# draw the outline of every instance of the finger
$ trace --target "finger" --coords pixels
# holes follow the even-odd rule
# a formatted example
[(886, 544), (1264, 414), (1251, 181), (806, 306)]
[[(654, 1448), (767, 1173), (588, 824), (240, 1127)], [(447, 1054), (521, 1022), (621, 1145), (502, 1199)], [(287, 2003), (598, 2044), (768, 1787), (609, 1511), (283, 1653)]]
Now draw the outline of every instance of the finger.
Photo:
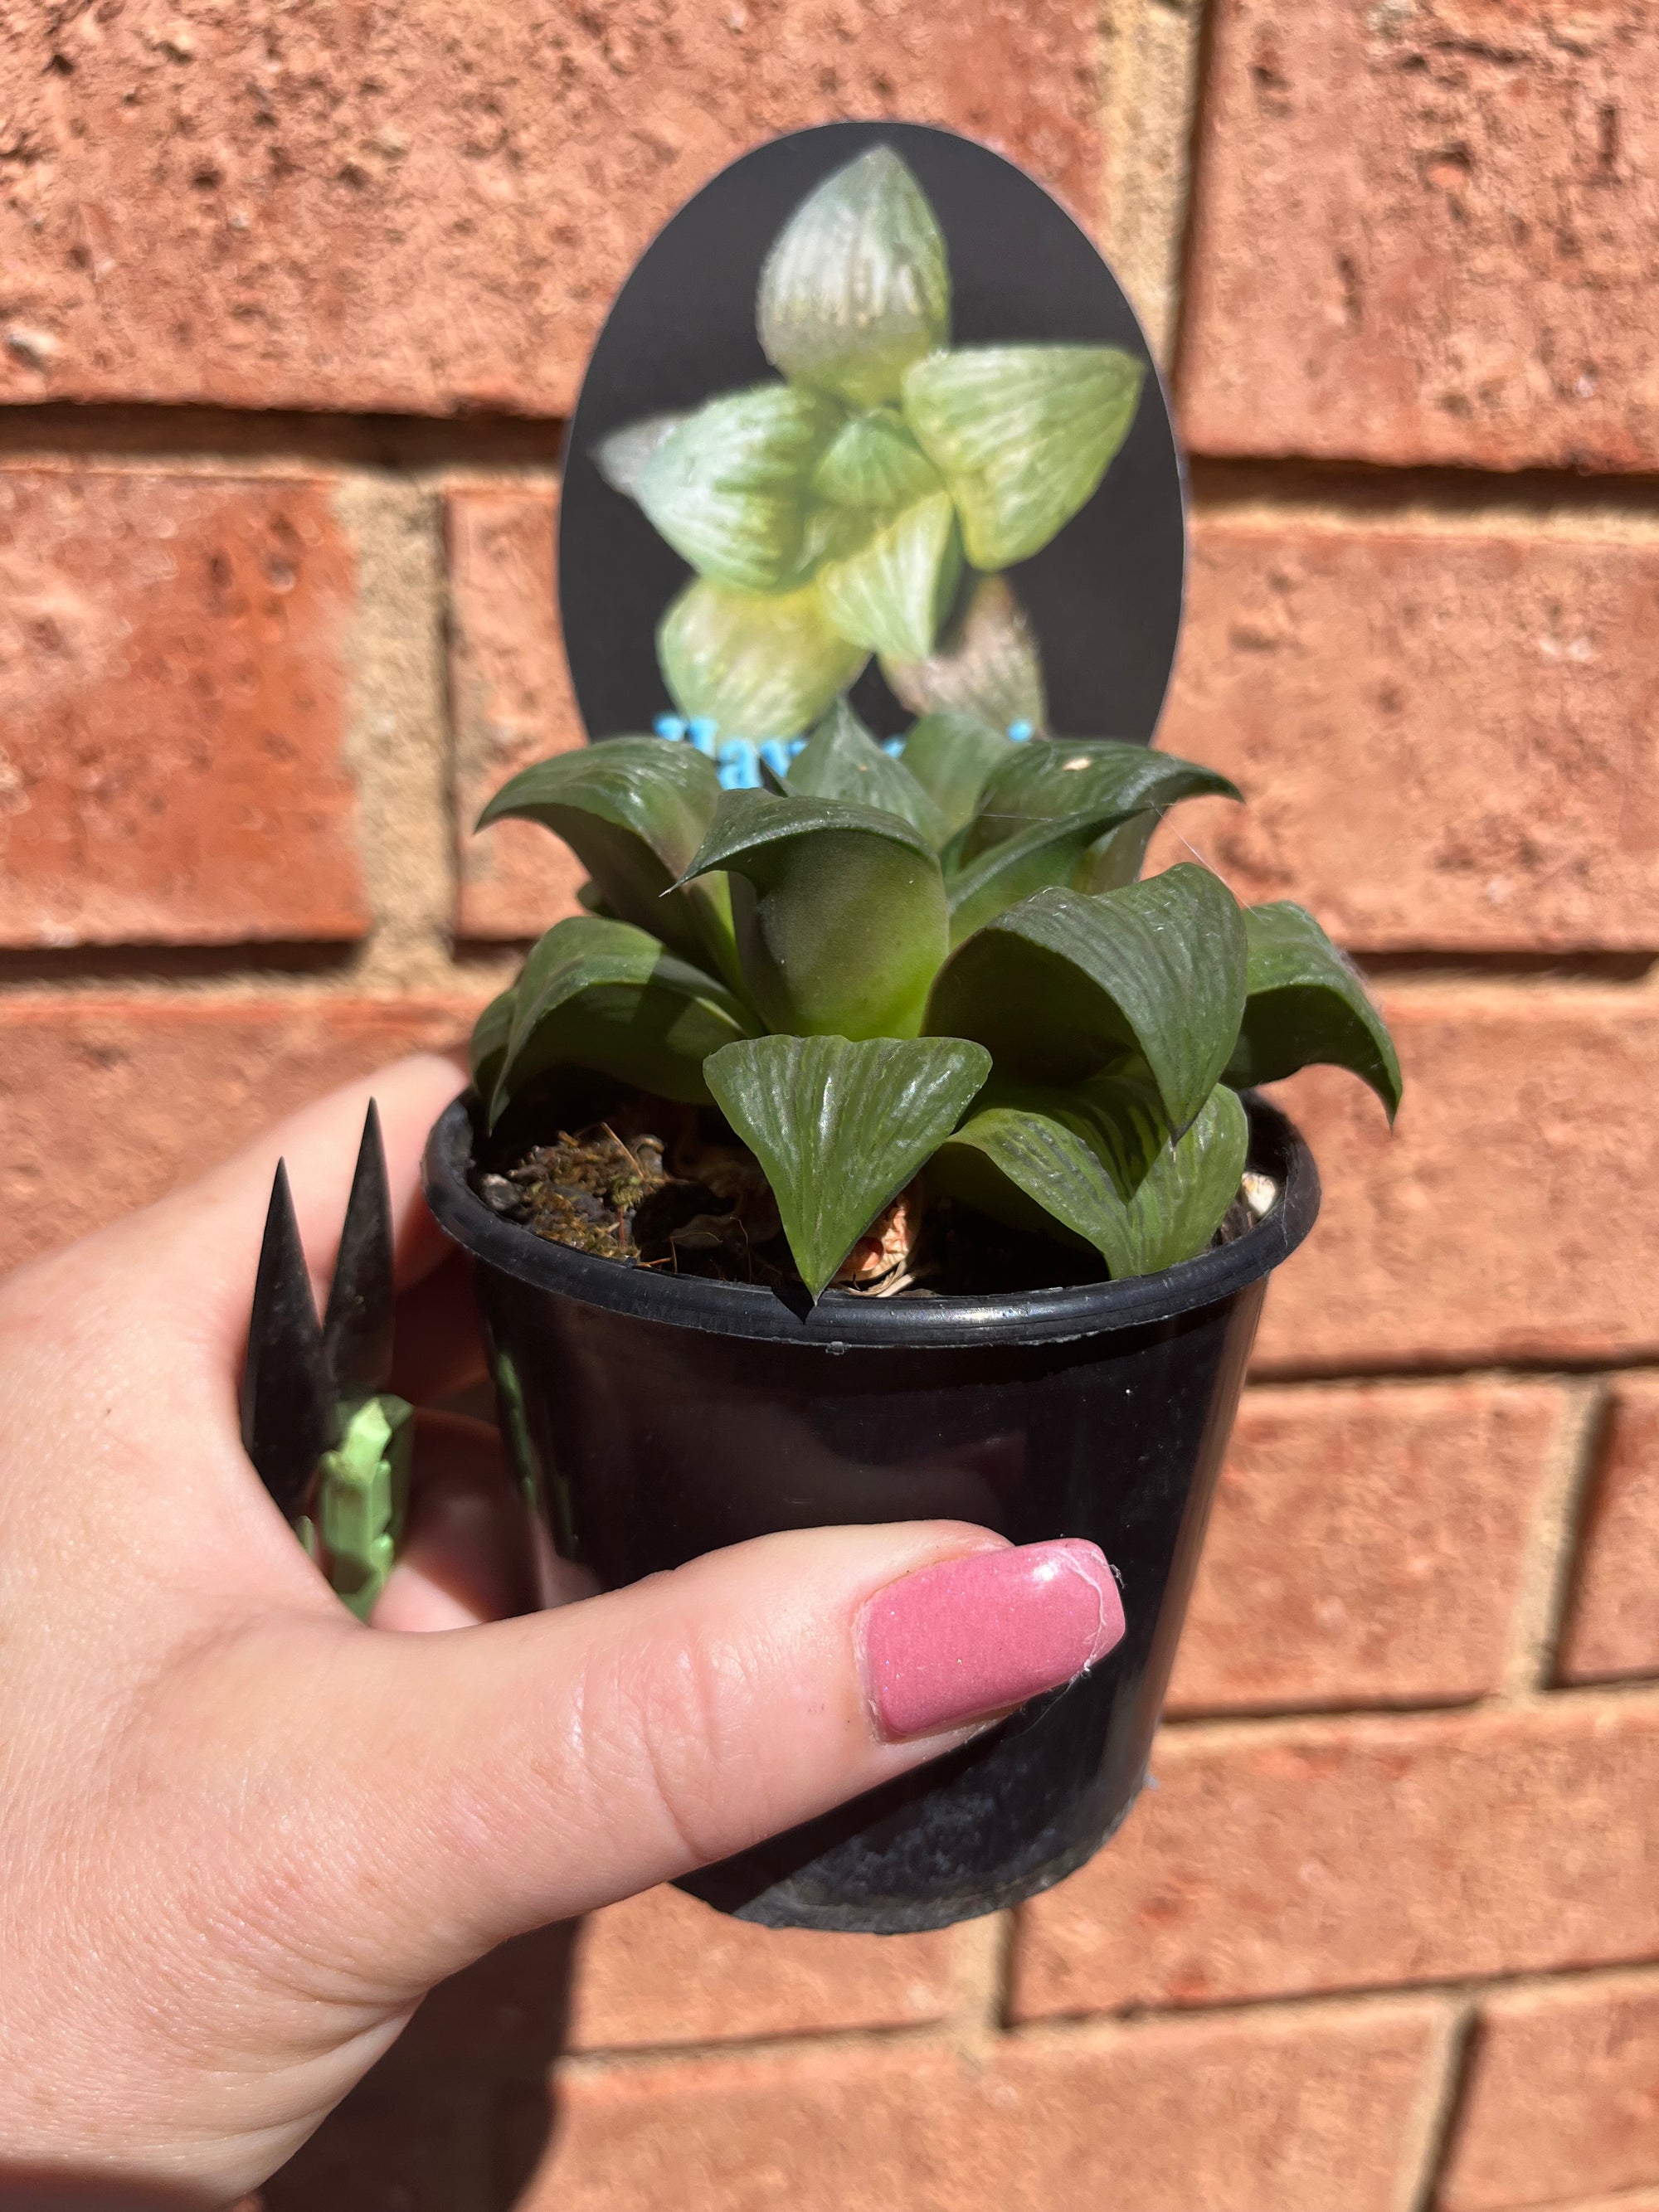
[[(313, 1940), (349, 1948), (353, 1964), (394, 2002), (512, 1935), (582, 1911), (750, 1845), (962, 1742), (988, 1714), (1068, 1678), (1117, 1640), (1122, 1620), (1109, 1570), (1091, 1545), (1011, 1547), (962, 1524), (915, 1523), (769, 1535), (565, 1610), (437, 1637), (306, 1635), (307, 1660), (276, 1666), (258, 1742), (262, 1776), (283, 1804), (270, 1845), (305, 1859), (252, 1870), (260, 1894), (306, 1895)], [(297, 1713), (310, 1723), (285, 1753)]]
[[(418, 1421), (408, 1534), (373, 1613), (374, 1626), (411, 1632), (469, 1626), (528, 1613), (540, 1603), (544, 1576), (538, 1522), (531, 1516), (495, 1431), (483, 1423), (453, 1415), (426, 1413)], [(591, 1595), (596, 1587), (589, 1575), (564, 1565), (561, 1592), (563, 1600)]]

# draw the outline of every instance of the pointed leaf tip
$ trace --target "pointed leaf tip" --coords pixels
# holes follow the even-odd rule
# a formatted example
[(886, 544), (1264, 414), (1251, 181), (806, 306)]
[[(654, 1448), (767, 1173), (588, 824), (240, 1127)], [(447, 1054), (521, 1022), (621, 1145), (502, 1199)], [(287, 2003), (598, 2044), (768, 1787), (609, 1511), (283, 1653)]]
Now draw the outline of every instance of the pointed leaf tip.
[(823, 1292), (861, 1233), (915, 1174), (966, 1110), (990, 1072), (990, 1056), (975, 1043), (952, 1038), (911, 1039), (772, 1036), (723, 1048), (704, 1065), (709, 1088), (728, 1120), (763, 1165), (801, 1278), (815, 1298)]
[(1237, 1041), (1226, 1072), (1226, 1081), (1242, 1088), (1279, 1079), (1316, 1062), (1342, 1066), (1359, 1076), (1378, 1096), (1392, 1124), (1404, 1090), (1398, 1057), (1388, 1029), (1354, 968), (1310, 913), (1291, 902), (1273, 902), (1244, 910), (1248, 951), (1248, 994)]
[(1237, 1036), (1246, 981), (1245, 933), (1240, 910), (1226, 886), (1202, 867), (1183, 863), (1148, 881), (1088, 896), (1061, 888), (1042, 890), (1005, 912), (957, 947), (933, 987), (924, 1030), (977, 1038), (990, 1048), (1004, 1078), (1062, 1084), (1086, 1079), (1136, 1054), (1147, 1063), (1175, 1137), (1188, 1129), (1219, 1078)]
[(901, 759), (892, 758), (877, 741), (844, 697), (836, 702), (790, 767), (781, 795), (847, 801), (895, 814), (916, 830), (935, 848), (943, 842), (947, 832), (943, 815)]
[(1096, 1247), (1115, 1279), (1158, 1272), (1205, 1250), (1237, 1192), (1248, 1155), (1249, 1124), (1241, 1103), (1231, 1091), (1218, 1085), (1186, 1133), (1173, 1145), (1154, 1090), (1143, 1081), (1105, 1077), (1069, 1091), (998, 1093), (942, 1146), (930, 1174), (939, 1186), (1016, 1228), (1053, 1228)]
[(1023, 561), (1041, 550), (1091, 498), (1133, 423), (1147, 365), (1118, 349), (1097, 346), (1032, 344), (969, 347), (918, 361), (905, 374), (903, 411), (924, 452), (944, 477), (959, 509), (969, 562), (992, 572)]
[(715, 398), (674, 425), (634, 467), (630, 493), (667, 543), (699, 572), (743, 592), (770, 593), (787, 586), (800, 569), (809, 483), (820, 455), (844, 419), (840, 407), (822, 393), (784, 384), (771, 384)]
[(544, 934), (527, 956), (488, 1098), (489, 1124), (493, 1129), (514, 1102), (556, 1067), (584, 1066), (688, 1104), (708, 1103), (701, 1068), (708, 1053), (752, 1031), (753, 1023), (742, 1007), (713, 977), (678, 957), (649, 933), (613, 920), (583, 915), (567, 918)]
[(908, 167), (891, 148), (877, 145), (832, 175), (804, 200), (775, 240), (763, 270), (756, 310), (759, 336), (769, 359), (790, 380), (830, 392), (862, 408), (896, 398), (908, 366), (949, 341), (951, 290), (945, 244), (933, 212)]
[(769, 596), (741, 592), (709, 578), (695, 578), (672, 602), (659, 624), (657, 644), (664, 679), (681, 714), (711, 720), (724, 737), (760, 738), (798, 734), (817, 721), (866, 664), (868, 650), (841, 636), (830, 624), (816, 585)]
[(734, 935), (744, 996), (774, 1031), (860, 1038), (915, 1037), (930, 983), (948, 947), (948, 909), (939, 858), (928, 839), (901, 815), (856, 802), (744, 791), (726, 793), (692, 871), (724, 870), (731, 873)]

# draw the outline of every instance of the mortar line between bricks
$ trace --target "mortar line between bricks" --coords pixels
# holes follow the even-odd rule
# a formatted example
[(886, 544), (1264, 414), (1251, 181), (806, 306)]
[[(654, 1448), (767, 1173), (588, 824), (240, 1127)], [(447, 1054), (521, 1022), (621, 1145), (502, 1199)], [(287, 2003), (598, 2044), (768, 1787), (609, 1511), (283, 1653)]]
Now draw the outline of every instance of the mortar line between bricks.
[(447, 416), (276, 409), (264, 410), (131, 403), (47, 403), (36, 406), (0, 405), (0, 463), (155, 465), (196, 462), (244, 467), (276, 461), (284, 466), (343, 465), (400, 473), (484, 468), (501, 475), (556, 472), (568, 418), (563, 416), (522, 416), (481, 412)]
[(912, 2048), (931, 2049), (943, 2055), (961, 2055), (961, 2047), (949, 2018), (932, 2022), (885, 2027), (842, 2027), (775, 2035), (763, 2033), (727, 2039), (702, 2039), (684, 2043), (617, 2046), (595, 2045), (560, 2056), (556, 2062), (561, 2076), (581, 2079), (596, 2074), (740, 2057), (785, 2063), (799, 2057), (830, 2051), (851, 2053)]
[(1500, 1695), (1521, 1703), (1531, 1693), (1552, 1690), (1556, 1678), (1559, 1647), (1567, 1616), (1578, 1535), (1611, 1410), (1612, 1394), (1602, 1378), (1563, 1379), (1572, 1407), (1550, 1455), (1546, 1480), (1525, 1543), (1500, 1677)]
[(1627, 2188), (1600, 2192), (1588, 2199), (1579, 2194), (1569, 2198), (1556, 2197), (1521, 2206), (1503, 2208), (1503, 2212), (1659, 2212), (1659, 2185), (1644, 2181)]
[(1110, 2012), (1057, 2014), (1012, 2023), (1008, 2041), (1022, 2045), (1054, 2043), (1073, 2046), (1115, 2040), (1127, 2033), (1151, 2026), (1258, 2019), (1263, 2017), (1318, 2020), (1335, 2011), (1374, 2012), (1413, 2004), (1440, 2002), (1450, 2007), (1476, 2008), (1496, 1995), (1507, 1998), (1578, 1992), (1592, 1996), (1600, 1992), (1659, 1995), (1659, 1957), (1595, 1966), (1511, 1971), (1423, 1981), (1352, 1984), (1330, 1990), (1285, 1991), (1183, 2005), (1153, 2003), (1124, 2005)]
[(1401, 2157), (1395, 2190), (1395, 2212), (1434, 2212), (1451, 2146), (1455, 2141), (1468, 2092), (1479, 2030), (1480, 2013), (1477, 2002), (1472, 1999), (1455, 2004), (1446, 2022), (1443, 2039), (1436, 2054), (1437, 2063), (1435, 2079), (1425, 2083), (1413, 2115), (1414, 2157)]
[(1421, 1384), (1480, 1383), (1570, 1384), (1598, 1379), (1603, 1373), (1641, 1372), (1659, 1364), (1659, 1354), (1645, 1359), (1632, 1354), (1622, 1367), (1608, 1358), (1582, 1370), (1560, 1364), (1521, 1365), (1490, 1359), (1453, 1370), (1439, 1368), (1392, 1370), (1378, 1375), (1349, 1367), (1328, 1373), (1286, 1370), (1283, 1375), (1253, 1367), (1248, 1379), (1250, 1389), (1291, 1392), (1313, 1391), (1350, 1386), (1357, 1390), (1374, 1387), (1406, 1389)]
[[(1659, 1991), (1659, 1958), (1599, 1966), (1513, 1972), (1431, 1981), (1354, 1985), (1327, 1990), (1281, 1992), (1201, 2004), (1125, 2006), (1109, 2013), (1059, 2014), (1008, 2024), (995, 2040), (1022, 2046), (1087, 2047), (1118, 2044), (1146, 2029), (1267, 2018), (1318, 2022), (1334, 2013), (1370, 2014), (1438, 2003), (1455, 2008), (1449, 2026), (1493, 1996), (1516, 1996), (1569, 1991)], [(850, 2027), (646, 2045), (592, 2046), (559, 2057), (558, 2072), (565, 2080), (738, 2058), (783, 2066), (802, 2057), (920, 2049), (982, 2063), (989, 2045), (964, 2049), (947, 2021), (884, 2027)]]
[(1178, 419), (1180, 397), (1184, 383), (1189, 337), (1193, 274), (1197, 255), (1198, 214), (1203, 186), (1204, 152), (1214, 78), (1214, 53), (1220, 0), (1195, 0), (1199, 11), (1194, 62), (1194, 77), (1188, 137), (1182, 229), (1176, 264), (1175, 290), (1168, 343), (1167, 381)]
[[(0, 404), (0, 466), (202, 469), (207, 472), (313, 474), (338, 469), (434, 487), (478, 475), (508, 483), (556, 480), (568, 416), (520, 416), (479, 412), (450, 416), (222, 409), (136, 403)], [(1488, 471), (1450, 467), (1402, 468), (1294, 455), (1260, 459), (1189, 455), (1194, 503), (1200, 514), (1248, 514), (1346, 527), (1367, 520), (1431, 530), (1479, 523), (1501, 533), (1565, 526), (1571, 535), (1623, 521), (1636, 537), (1659, 535), (1659, 473), (1590, 474), (1566, 470)], [(1178, 287), (1177, 321), (1185, 320), (1194, 194), (1189, 184), (1186, 246)], [(1194, 110), (1194, 162), (1202, 127), (1202, 91)], [(1209, 39), (1212, 9), (1206, 5), (1200, 40)], [(1174, 349), (1178, 390), (1180, 339)]]
[(1152, 1753), (1152, 1771), (1157, 1772), (1158, 1743), (1172, 1738), (1185, 1742), (1198, 1735), (1217, 1748), (1257, 1741), (1273, 1735), (1293, 1741), (1299, 1735), (1315, 1736), (1339, 1723), (1346, 1729), (1368, 1723), (1382, 1734), (1406, 1722), (1451, 1723), (1479, 1717), (1528, 1714), (1548, 1717), (1602, 1705), (1620, 1708), (1650, 1705), (1659, 1716), (1659, 1675), (1626, 1680), (1505, 1691), (1447, 1705), (1398, 1706), (1375, 1705), (1188, 1713), (1164, 1719)]
[(1368, 1704), (1302, 1702), (1291, 1705), (1184, 1705), (1163, 1716), (1158, 1725), (1166, 1733), (1182, 1732), (1194, 1727), (1237, 1723), (1264, 1726), (1300, 1721), (1320, 1723), (1420, 1718), (1435, 1720), (1516, 1711), (1553, 1712), (1570, 1697), (1620, 1696), (1659, 1690), (1659, 1668), (1646, 1674), (1586, 1682), (1552, 1682), (1516, 1691), (1502, 1687), (1492, 1692), (1437, 1699), (1419, 1693), (1407, 1699), (1381, 1698)]
[(1008, 2017), (1014, 1936), (1014, 1913), (1006, 1910), (961, 1925), (954, 1932), (951, 1962), (952, 2008), (946, 2022), (953, 2045), (965, 2056), (981, 2056), (992, 2040), (1003, 2032)]
[(1251, 458), (1194, 453), (1188, 456), (1194, 506), (1203, 514), (1251, 520), (1253, 509), (1264, 522), (1355, 517), (1385, 526), (1466, 529), (1475, 524), (1499, 532), (1565, 526), (1570, 532), (1624, 522), (1638, 538), (1650, 536), (1659, 518), (1659, 475), (1650, 472), (1601, 474), (1534, 468), (1510, 471), (1431, 466), (1399, 467), (1291, 455)]
[(1573, 1619), (1583, 1580), (1587, 1569), (1591, 1518), (1613, 1443), (1617, 1406), (1615, 1392), (1605, 1384), (1597, 1394), (1583, 1443), (1583, 1453), (1567, 1527), (1549, 1650), (1541, 1686), (1553, 1692), (1570, 1686), (1562, 1672), (1563, 1649)]
[[(1378, 2011), (1436, 2000), (1473, 2011), (1488, 1996), (1531, 1996), (1564, 1989), (1659, 1989), (1659, 1959), (1479, 1976), (1436, 1982), (1390, 1982), (1221, 2000), (1215, 2004), (1133, 2004), (1109, 2013), (1066, 2013), (1006, 2024), (997, 2039), (1019, 2044), (1115, 2042), (1139, 2028), (1246, 2017), (1321, 2017), (1334, 2011)], [(710, 2036), (682, 2044), (599, 2044), (561, 2056), (556, 2066), (566, 2078), (736, 2058), (784, 2063), (813, 2055), (916, 2048), (982, 2060), (988, 2046), (963, 2047), (947, 2019), (887, 2028), (825, 2028), (786, 2035), (733, 2035), (724, 2040)]]
[(1404, 1354), (1392, 1360), (1314, 1362), (1264, 1358), (1250, 1366), (1249, 1382), (1287, 1387), (1315, 1387), (1326, 1384), (1408, 1382), (1439, 1382), (1465, 1380), (1570, 1380), (1648, 1370), (1659, 1364), (1659, 1344), (1605, 1351), (1576, 1358), (1559, 1355), (1494, 1358), (1491, 1354), (1452, 1356), (1439, 1363), (1420, 1354)]

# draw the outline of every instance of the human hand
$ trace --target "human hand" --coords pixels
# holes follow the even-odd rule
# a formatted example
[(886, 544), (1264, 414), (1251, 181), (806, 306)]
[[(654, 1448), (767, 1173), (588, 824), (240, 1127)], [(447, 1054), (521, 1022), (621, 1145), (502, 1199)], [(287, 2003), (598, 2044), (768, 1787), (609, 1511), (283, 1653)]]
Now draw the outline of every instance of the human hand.
[(483, 1372), (466, 1283), (418, 1197), (417, 1162), (428, 1127), (459, 1086), (448, 1062), (424, 1056), (333, 1095), (192, 1188), (0, 1283), (0, 2195), (36, 2188), (53, 2202), (224, 2203), (276, 2170), (395, 2038), (427, 1989), (507, 1937), (597, 1906), (749, 1845), (954, 1747), (1007, 1708), (1098, 1658), (1122, 1632), (1115, 1583), (1092, 1546), (1008, 1547), (988, 1532), (945, 1522), (787, 1533), (738, 1547), (629, 1589), (536, 1614), (514, 1493), (483, 1425), (422, 1414), (409, 1543), (368, 1628), (338, 1603), (266, 1496), (240, 1446), (236, 1398), (247, 1312), (272, 1168), (284, 1153), (313, 1267), (331, 1264), (368, 1097), (379, 1098), (398, 1224), (398, 1392), (428, 1406)]

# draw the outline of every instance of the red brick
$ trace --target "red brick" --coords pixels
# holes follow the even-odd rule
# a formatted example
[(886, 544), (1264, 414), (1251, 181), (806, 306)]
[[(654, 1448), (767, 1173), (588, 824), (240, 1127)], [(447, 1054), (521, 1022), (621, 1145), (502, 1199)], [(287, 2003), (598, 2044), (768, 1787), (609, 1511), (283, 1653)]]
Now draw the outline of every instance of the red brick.
[(1659, 543), (1504, 531), (1288, 520), (1267, 509), (1201, 513), (1196, 529), (1184, 646), (1160, 744), (1223, 769), (1248, 793), (1246, 807), (1210, 799), (1177, 810), (1151, 866), (1183, 858), (1189, 840), (1248, 901), (1292, 897), (1310, 905), (1340, 941), (1359, 950), (1652, 947), (1659, 861), (1659, 799), (1647, 766), (1648, 707), (1659, 685)]
[(1659, 1346), (1659, 1276), (1630, 1257), (1659, 1247), (1659, 1124), (1650, 1107), (1659, 1066), (1659, 1005), (1650, 994), (1609, 987), (1419, 987), (1382, 993), (1406, 1072), (1407, 1098), (1392, 1139), (1375, 1099), (1353, 1079), (1330, 1069), (1309, 1070), (1275, 1093), (1310, 1139), (1324, 1182), (1324, 1212), (1310, 1241), (1274, 1278), (1258, 1345), (1263, 1368), (1339, 1370), (1358, 1364), (1466, 1365), (1494, 1359), (1650, 1355)]
[(1504, 2212), (1509, 2208), (1659, 2183), (1659, 1978), (1650, 1973), (1498, 1994), (1484, 2002), (1440, 2199), (1442, 2212)]
[(1194, 447), (1210, 452), (1348, 456), (1379, 462), (1652, 469), (1659, 460), (1659, 345), (1650, 306), (1659, 268), (1659, 184), (1650, 154), (1659, 121), (1659, 48), (1643, 0), (1434, 0), (1370, 9), (1332, 0), (1286, 11), (1273, 0), (1225, 0), (1214, 10), (1182, 366), (1183, 423)]
[(910, 2044), (567, 2075), (559, 2133), (525, 2212), (666, 2212), (669, 2207), (720, 2207), (720, 2212), (844, 2212), (884, 2205), (914, 2212), (1094, 2212), (1103, 2204), (1143, 2212), (1386, 2212), (1443, 2037), (1438, 2008), (1420, 2002), (1210, 2022), (1160, 2022), (1085, 2038), (1018, 2039), (1000, 2045), (981, 2067)]
[(1095, 204), (1099, 156), (1097, 11), (1089, 0), (967, 0), (947, 15), (888, 0), (622, 0), (604, 9), (526, 8), (511, 0), (410, 0), (393, 9), (323, 0), (300, 9), (266, 0), (228, 10), (213, 0), (176, 0), (165, 10), (24, 11), (9, 48), (8, 169), (0, 209), (0, 259), (7, 268), (0, 390), (16, 401), (59, 398), (441, 412), (471, 406), (567, 414), (597, 325), (631, 263), (672, 210), (730, 158), (776, 131), (835, 118), (894, 116), (956, 125), (1024, 161), (1086, 216)]
[(720, 1916), (667, 1887), (591, 1916), (582, 1927), (568, 2044), (575, 2050), (734, 2040), (857, 2027), (898, 2027), (937, 2021), (951, 2008), (953, 1938), (948, 1932), (894, 1938), (767, 1930)]
[(447, 1047), (464, 1039), (476, 1006), (457, 999), (376, 1000), (295, 994), (292, 996), (15, 997), (0, 1002), (0, 1270), (64, 1242), (200, 1173), (286, 1112), (349, 1079), (415, 1049)]
[(1659, 1377), (1629, 1376), (1615, 1383), (1604, 1449), (1594, 1486), (1564, 1652), (1562, 1674), (1567, 1680), (1591, 1680), (1659, 1673)]
[(353, 562), (320, 481), (134, 472), (5, 470), (0, 483), (0, 944), (18, 946), (355, 938), (368, 926), (357, 852), (356, 789), (345, 763), (345, 629), (354, 605)]
[(1172, 1711), (1424, 1704), (1467, 1700), (1498, 1687), (1528, 1527), (1568, 1408), (1562, 1393), (1550, 1386), (1480, 1382), (1255, 1389), (1245, 1395), (1225, 1465), (1169, 1700)]
[(1021, 2018), (1155, 2003), (1198, 2005), (1263, 1996), (1620, 1962), (1659, 1953), (1659, 1882), (1654, 1879), (1652, 1805), (1659, 1784), (1659, 1700), (1622, 1699), (1467, 1714), (1168, 1730), (1154, 1750), (1158, 1790), (1144, 1796), (1121, 1839), (1072, 1880), (1022, 1910), (1016, 1964), (1016, 2009)]
[(569, 682), (556, 606), (556, 495), (548, 491), (470, 489), (452, 491), (447, 504), (450, 587), (450, 686), (454, 731), (454, 798), (459, 883), (457, 927), (461, 936), (477, 939), (533, 937), (577, 909), (574, 893), (586, 874), (566, 846), (537, 824), (505, 821), (477, 836), (471, 827), (485, 803), (514, 773), (534, 762), (584, 744), (585, 733)]

